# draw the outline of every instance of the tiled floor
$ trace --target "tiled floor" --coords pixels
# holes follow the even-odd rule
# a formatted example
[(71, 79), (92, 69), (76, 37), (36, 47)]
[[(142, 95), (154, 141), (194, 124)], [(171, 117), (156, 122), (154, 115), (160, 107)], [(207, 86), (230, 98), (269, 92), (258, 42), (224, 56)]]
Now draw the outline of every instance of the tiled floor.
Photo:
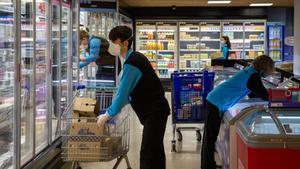
[[(196, 133), (192, 131), (183, 132), (183, 140), (181, 145), (177, 143), (177, 147), (178, 153), (171, 152), (172, 128), (171, 119), (170, 115), (168, 122), (164, 141), (165, 145), (167, 169), (200, 169), (200, 153), (201, 145), (196, 139)], [(131, 115), (131, 131), (130, 150), (128, 154), (129, 159), (133, 169), (139, 169), (139, 153), (141, 140), (142, 130), (142, 126), (139, 121), (136, 115), (133, 112)], [(82, 169), (109, 169), (113, 167), (115, 161), (105, 163), (81, 163)], [(119, 167), (121, 169), (126, 169), (126, 164), (123, 160)], [(169, 101), (170, 99), (170, 93), (167, 93), (166, 95)], [(194, 125), (200, 127), (200, 124), (199, 124)]]

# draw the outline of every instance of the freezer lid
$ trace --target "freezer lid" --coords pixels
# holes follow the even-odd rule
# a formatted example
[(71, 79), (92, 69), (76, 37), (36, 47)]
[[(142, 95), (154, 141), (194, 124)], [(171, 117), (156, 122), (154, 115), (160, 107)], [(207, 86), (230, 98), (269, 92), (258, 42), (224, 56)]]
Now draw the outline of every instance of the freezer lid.
[(254, 98), (250, 98), (252, 99), (246, 99), (242, 100), (242, 101), (231, 108), (226, 112), (223, 119), (231, 124), (237, 123), (235, 122), (242, 117), (245, 113), (251, 110), (258, 109), (262, 108), (268, 105), (268, 102), (264, 101), (260, 99)]
[(300, 137), (300, 108), (298, 109), (271, 109), (270, 111), (274, 116), (280, 125), (283, 129), (286, 135), (293, 136), (293, 135), (296, 136)]
[(269, 112), (266, 110), (262, 110), (260, 111), (254, 111), (245, 116), (239, 121), (237, 125), (237, 130), (236, 128), (238, 134), (242, 139), (249, 147), (264, 148), (295, 148), (300, 149), (300, 135), (287, 135), (278, 123), (278, 119), (274, 116), (273, 112)]

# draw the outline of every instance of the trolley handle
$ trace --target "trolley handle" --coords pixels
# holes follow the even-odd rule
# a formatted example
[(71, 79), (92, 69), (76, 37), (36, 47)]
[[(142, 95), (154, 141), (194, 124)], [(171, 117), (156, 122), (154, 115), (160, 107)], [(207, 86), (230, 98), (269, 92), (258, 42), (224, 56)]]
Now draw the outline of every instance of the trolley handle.
[(73, 85), (73, 90), (79, 90), (87, 88), (86, 87), (84, 84), (76, 83)]

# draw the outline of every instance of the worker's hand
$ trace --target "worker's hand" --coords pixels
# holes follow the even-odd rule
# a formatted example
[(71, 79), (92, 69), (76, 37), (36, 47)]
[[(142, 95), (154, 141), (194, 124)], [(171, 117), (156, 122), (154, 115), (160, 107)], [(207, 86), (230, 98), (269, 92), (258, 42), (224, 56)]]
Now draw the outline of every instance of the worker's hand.
[(110, 118), (110, 117), (107, 112), (106, 113), (99, 115), (98, 118), (97, 123), (98, 127), (102, 128), (103, 130), (104, 126)]
[(86, 60), (86, 58), (84, 57), (80, 57), (80, 61), (85, 62)]

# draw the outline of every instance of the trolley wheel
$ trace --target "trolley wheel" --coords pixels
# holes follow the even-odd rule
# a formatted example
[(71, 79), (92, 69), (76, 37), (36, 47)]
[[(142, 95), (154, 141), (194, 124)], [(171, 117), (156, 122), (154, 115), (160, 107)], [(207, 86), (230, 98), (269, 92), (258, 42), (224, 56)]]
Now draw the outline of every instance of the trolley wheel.
[(202, 136), (200, 130), (196, 130), (197, 141), (200, 142), (202, 138)]
[(181, 142), (183, 138), (182, 134), (180, 130), (177, 130), (177, 139), (180, 143)]
[(174, 139), (172, 142), (171, 140), (172, 147), (171, 152), (176, 152), (176, 141)]

